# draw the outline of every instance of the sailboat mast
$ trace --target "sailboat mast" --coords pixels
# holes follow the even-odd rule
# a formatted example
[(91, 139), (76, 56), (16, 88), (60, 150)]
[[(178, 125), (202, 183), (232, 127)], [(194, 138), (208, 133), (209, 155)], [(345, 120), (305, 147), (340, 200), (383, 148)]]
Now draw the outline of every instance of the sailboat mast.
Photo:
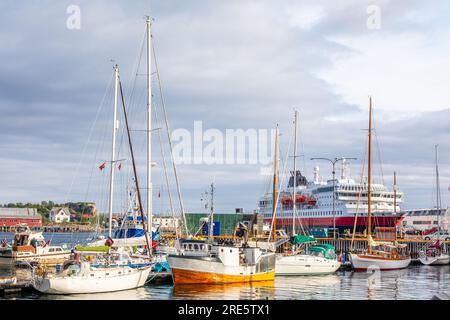
[(211, 183), (211, 191), (210, 189), (211, 197), (210, 213), (209, 232), (209, 236), (211, 243), (213, 240), (214, 232), (214, 183)]
[(396, 173), (394, 170), (394, 186), (393, 190), (394, 194), (394, 214), (396, 214), (397, 208), (396, 209), (397, 205), (397, 201), (396, 203), (397, 198), (396, 194), (397, 190), (396, 177)]
[(440, 201), (440, 183), (439, 179), (438, 160), (438, 145), (435, 145), (435, 160), (436, 180), (436, 207), (438, 215), (438, 224), (439, 224), (438, 228), (440, 229), (440, 206), (441, 208)]
[[(368, 228), (367, 232), (368, 240), (371, 235), (372, 225), (371, 221), (372, 217), (371, 206), (371, 184), (372, 176), (371, 178), (372, 172), (372, 149), (371, 151), (372, 145), (372, 100), (370, 96), (369, 103), (369, 122), (368, 145)], [(368, 248), (370, 254), (371, 252), (371, 247), (369, 243)]]
[(117, 63), (114, 68), (115, 87), (114, 88), (114, 104), (113, 119), (112, 142), (111, 164), (110, 169), (110, 184), (109, 207), (109, 224), (108, 233), (109, 237), (112, 237), (112, 218), (113, 204), (114, 184), (115, 166), (116, 132), (118, 128), (117, 113), (118, 90), (119, 74), (119, 69)]
[(294, 123), (294, 147), (293, 166), (293, 170), (294, 174), (293, 179), (293, 211), (292, 232), (293, 237), (296, 233), (295, 229), (296, 223), (296, 187), (297, 179), (296, 168), (297, 148), (297, 131), (298, 121), (297, 123), (298, 117), (298, 112), (299, 111), (295, 110)]
[[(152, 166), (151, 140), (152, 134), (151, 128), (152, 122), (152, 107), (151, 76), (151, 18), (147, 16), (146, 24), (147, 28), (147, 217), (148, 229), (151, 235), (152, 233), (152, 187), (152, 174), (151, 176)], [(150, 251), (152, 250), (150, 247)]]
[(278, 130), (278, 126), (277, 124), (276, 131), (275, 142), (274, 163), (273, 187), (273, 203), (272, 214), (273, 218), (272, 231), (272, 239), (275, 243), (276, 237), (276, 216), (277, 196), (277, 192), (278, 164), (278, 138), (279, 134)]

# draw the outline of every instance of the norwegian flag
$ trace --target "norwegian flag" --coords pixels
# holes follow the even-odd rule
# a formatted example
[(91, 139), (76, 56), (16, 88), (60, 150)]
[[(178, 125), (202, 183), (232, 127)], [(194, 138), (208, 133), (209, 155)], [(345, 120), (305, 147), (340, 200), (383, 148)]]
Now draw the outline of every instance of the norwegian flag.
[(100, 170), (103, 170), (105, 167), (106, 166), (106, 162), (102, 163), (99, 167)]
[(3, 247), (6, 247), (7, 243), (6, 234), (4, 238), (5, 239), (1, 242), (1, 246)]
[(161, 196), (161, 194), (159, 190), (157, 197), (158, 196), (159, 199)]
[(120, 172), (122, 165), (121, 161), (118, 166), (118, 169)]
[(51, 242), (51, 239), (49, 240), (45, 243), (43, 247), (50, 246)]

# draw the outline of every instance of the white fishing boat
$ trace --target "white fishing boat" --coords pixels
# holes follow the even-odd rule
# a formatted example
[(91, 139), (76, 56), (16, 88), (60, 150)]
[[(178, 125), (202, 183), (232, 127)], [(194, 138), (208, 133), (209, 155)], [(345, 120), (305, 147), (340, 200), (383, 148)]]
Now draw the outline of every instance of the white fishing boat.
[(123, 266), (99, 268), (92, 267), (89, 262), (84, 261), (78, 264), (67, 265), (67, 268), (60, 273), (55, 275), (46, 275), (40, 276), (34, 275), (32, 283), (33, 287), (40, 292), (48, 294), (75, 294), (98, 293), (111, 292), (132, 289), (144, 286), (151, 270), (150, 266), (139, 268), (132, 268), (128, 266)]
[(22, 262), (31, 263), (52, 264), (61, 263), (65, 260), (69, 259), (71, 251), (59, 246), (53, 246), (46, 242), (42, 232), (34, 232), (25, 224), (18, 224), (16, 228), (12, 245), (3, 247), (0, 248), (0, 265), (8, 266), (12, 266)]
[[(383, 229), (391, 229), (390, 235), (391, 233), (395, 241), (377, 242), (372, 239), (372, 206), (371, 202), (372, 192), (371, 185), (372, 177), (372, 173), (371, 169), (372, 165), (372, 113), (372, 100), (370, 97), (369, 104), (369, 119), (368, 142), (368, 179), (367, 206), (368, 212), (367, 223), (367, 251), (360, 253), (350, 253), (350, 260), (355, 271), (365, 271), (369, 269), (386, 270), (391, 270), (407, 268), (411, 261), (410, 255), (404, 252), (407, 246), (404, 244), (398, 244), (396, 240), (396, 227)], [(395, 198), (395, 188), (394, 190), (394, 200)]]
[(174, 285), (187, 284), (214, 284), (237, 283), (251, 283), (261, 281), (273, 281), (275, 274), (275, 254), (271, 252), (265, 252), (261, 249), (257, 247), (250, 247), (247, 242), (248, 236), (248, 231), (246, 225), (241, 225), (240, 231), (244, 239), (243, 243), (238, 245), (217, 245), (213, 243), (213, 223), (214, 206), (213, 201), (214, 189), (214, 185), (211, 183), (211, 205), (209, 235), (208, 240), (178, 240), (181, 244), (180, 249), (176, 255), (169, 255), (167, 259), (172, 275)]

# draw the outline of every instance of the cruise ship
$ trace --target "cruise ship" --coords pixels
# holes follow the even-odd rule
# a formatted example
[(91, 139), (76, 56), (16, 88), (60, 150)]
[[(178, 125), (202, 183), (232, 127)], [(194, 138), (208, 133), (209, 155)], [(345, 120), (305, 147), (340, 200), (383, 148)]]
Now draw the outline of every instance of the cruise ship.
[[(350, 177), (348, 163), (344, 160), (342, 164), (341, 176), (334, 180), (335, 194), (334, 205), (335, 209), (333, 215), (333, 180), (323, 180), (320, 174), (319, 167), (315, 167), (313, 181), (308, 181), (298, 169), (295, 174), (296, 202), (296, 217), (295, 224), (298, 229), (301, 225), (308, 230), (315, 228), (333, 228), (333, 217), (335, 217), (335, 224), (340, 233), (352, 232), (356, 221), (356, 232), (364, 232), (367, 225), (367, 182), (358, 182)], [(391, 227), (395, 225), (397, 218), (396, 213), (400, 211), (399, 205), (402, 201), (403, 194), (399, 191), (389, 190), (384, 184), (372, 184), (372, 219), (374, 227)], [(276, 219), (277, 229), (284, 229), (289, 232), (292, 228), (293, 218), (293, 197), (294, 175), (292, 171), (287, 188), (288, 189), (280, 191), (276, 211)], [(272, 218), (272, 192), (266, 192), (259, 200), (257, 212), (263, 215), (265, 224), (271, 224)]]

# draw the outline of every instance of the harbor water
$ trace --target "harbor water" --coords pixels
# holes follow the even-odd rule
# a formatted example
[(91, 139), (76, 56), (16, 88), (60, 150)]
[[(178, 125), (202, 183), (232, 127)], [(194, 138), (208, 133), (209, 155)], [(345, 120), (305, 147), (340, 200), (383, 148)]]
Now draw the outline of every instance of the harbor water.
[[(450, 295), (450, 265), (436, 266), (411, 265), (408, 269), (370, 273), (347, 271), (339, 271), (335, 274), (322, 276), (310, 276), (276, 277), (275, 282), (264, 282), (251, 284), (215, 285), (195, 285), (173, 286), (169, 284), (151, 284), (144, 287), (132, 290), (110, 293), (79, 295), (44, 295), (30, 289), (0, 297), (0, 299), (78, 299), (82, 300), (109, 299), (139, 300), (146, 299), (267, 299), (294, 299), (298, 300), (311, 299), (322, 300), (326, 299), (337, 300), (377, 300), (382, 299), (391, 300), (432, 299), (435, 295), (442, 294)], [(47, 240), (52, 238), (52, 244), (69, 243), (67, 244), (81, 243), (91, 235), (86, 233), (70, 234), (44, 234)], [(11, 274), (11, 270), (0, 269), (0, 276)]]

